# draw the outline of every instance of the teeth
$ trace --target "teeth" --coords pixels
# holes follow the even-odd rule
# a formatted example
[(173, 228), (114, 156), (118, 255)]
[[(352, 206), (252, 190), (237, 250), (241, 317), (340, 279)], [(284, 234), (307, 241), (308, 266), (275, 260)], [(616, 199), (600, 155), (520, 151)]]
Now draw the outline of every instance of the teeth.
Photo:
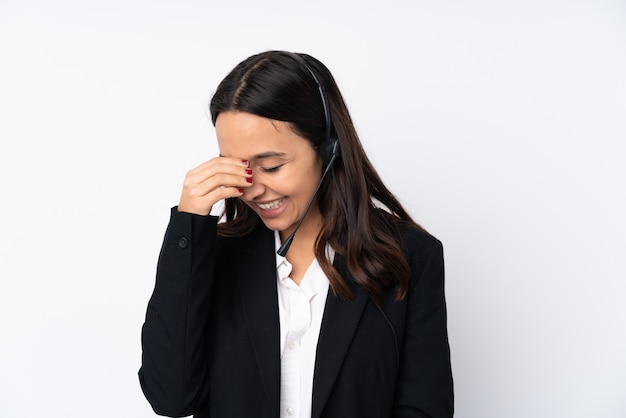
[(262, 204), (258, 203), (257, 204), (258, 207), (264, 210), (270, 210), (276, 208), (280, 206), (284, 200), (284, 198), (280, 198), (280, 199), (267, 203)]

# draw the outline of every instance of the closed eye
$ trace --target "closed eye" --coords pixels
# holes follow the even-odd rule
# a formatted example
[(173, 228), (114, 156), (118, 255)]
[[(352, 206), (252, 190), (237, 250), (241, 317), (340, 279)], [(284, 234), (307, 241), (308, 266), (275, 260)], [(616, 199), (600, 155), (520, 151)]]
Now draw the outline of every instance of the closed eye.
[(270, 173), (278, 171), (278, 169), (282, 167), (285, 164), (281, 164), (276, 166), (270, 167), (266, 167), (268, 168), (263, 167), (261, 168), (263, 172), (268, 173)]

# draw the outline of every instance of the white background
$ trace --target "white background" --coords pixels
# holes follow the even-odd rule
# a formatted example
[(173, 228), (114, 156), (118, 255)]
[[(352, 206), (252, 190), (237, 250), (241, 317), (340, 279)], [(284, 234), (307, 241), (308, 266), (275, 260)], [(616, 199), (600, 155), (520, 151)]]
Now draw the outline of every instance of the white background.
[(251, 54), (272, 48), (307, 52), (327, 63), (342, 89), (364, 144), (380, 173), (418, 221), (445, 243), (449, 324), (458, 418), (626, 418), (626, 165), (626, 4), (617, 0), (435, 1), (256, 1), (0, 0), (0, 417), (154, 417), (139, 388), (140, 328), (154, 281), (155, 264), (171, 206), (176, 205), (185, 172), (218, 152), (206, 108), (214, 88), (232, 67)]

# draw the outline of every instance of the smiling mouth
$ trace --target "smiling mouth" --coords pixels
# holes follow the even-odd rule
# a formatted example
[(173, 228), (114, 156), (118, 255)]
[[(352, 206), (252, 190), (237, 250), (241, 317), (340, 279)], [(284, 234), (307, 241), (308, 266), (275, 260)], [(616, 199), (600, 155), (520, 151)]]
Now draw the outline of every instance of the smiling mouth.
[(257, 203), (257, 205), (260, 209), (265, 210), (269, 210), (274, 209), (278, 207), (283, 203), (285, 199), (281, 198), (274, 201), (266, 203)]

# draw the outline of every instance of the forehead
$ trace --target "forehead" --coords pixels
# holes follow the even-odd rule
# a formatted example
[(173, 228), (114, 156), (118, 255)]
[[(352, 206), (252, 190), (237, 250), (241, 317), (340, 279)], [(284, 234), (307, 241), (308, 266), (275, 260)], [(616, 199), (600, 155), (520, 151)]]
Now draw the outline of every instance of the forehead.
[(283, 155), (290, 155), (298, 151), (298, 147), (309, 146), (309, 142), (295, 133), (287, 122), (278, 121), (245, 112), (227, 111), (219, 114), (216, 120), (216, 133), (221, 156), (238, 157), (249, 159), (264, 157), (275, 157)]

